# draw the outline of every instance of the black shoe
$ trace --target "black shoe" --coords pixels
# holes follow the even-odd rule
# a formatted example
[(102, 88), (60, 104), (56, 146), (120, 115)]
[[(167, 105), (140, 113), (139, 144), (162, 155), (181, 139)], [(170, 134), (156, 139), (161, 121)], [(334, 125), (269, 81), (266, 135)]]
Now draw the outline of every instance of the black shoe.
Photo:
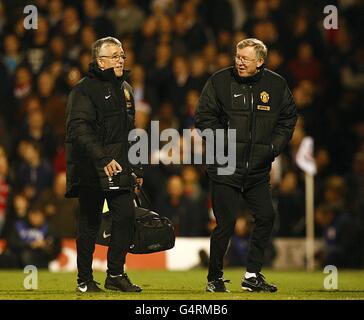
[(126, 292), (141, 292), (142, 290), (138, 285), (132, 284), (126, 273), (121, 274), (123, 275), (112, 277), (108, 274), (107, 277), (105, 281), (105, 288), (110, 290), (114, 290)]
[(225, 283), (230, 283), (230, 280), (224, 280), (223, 278), (219, 278), (219, 279), (211, 281), (210, 280), (207, 284), (206, 291), (209, 292), (225, 292), (229, 293), (230, 291), (225, 287)]
[(278, 290), (276, 286), (268, 283), (266, 282), (264, 277), (261, 273), (257, 273), (257, 277), (244, 278), (242, 282), (242, 289), (247, 291), (254, 292), (275, 292)]
[(88, 293), (92, 292), (94, 293), (99, 292), (103, 292), (103, 290), (97, 286), (101, 284), (93, 280), (89, 280), (78, 284), (76, 288), (76, 292), (81, 293)]

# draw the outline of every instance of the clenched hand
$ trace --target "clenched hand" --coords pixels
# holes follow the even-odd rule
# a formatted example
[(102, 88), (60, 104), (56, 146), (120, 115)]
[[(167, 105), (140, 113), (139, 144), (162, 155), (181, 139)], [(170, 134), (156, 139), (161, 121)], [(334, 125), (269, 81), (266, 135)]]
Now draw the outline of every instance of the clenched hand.
[(117, 161), (113, 159), (113, 160), (104, 167), (104, 170), (105, 174), (109, 177), (113, 177), (111, 176), (116, 175), (123, 170), (121, 166)]

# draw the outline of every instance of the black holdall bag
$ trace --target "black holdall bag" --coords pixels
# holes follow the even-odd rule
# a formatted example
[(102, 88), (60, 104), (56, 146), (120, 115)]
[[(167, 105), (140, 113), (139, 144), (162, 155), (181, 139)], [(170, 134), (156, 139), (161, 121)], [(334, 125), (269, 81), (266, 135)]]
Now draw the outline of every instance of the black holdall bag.
[[(161, 216), (155, 212), (142, 207), (139, 199), (137, 195), (134, 196), (136, 200), (134, 229), (132, 242), (130, 246), (129, 252), (135, 254), (144, 254), (157, 252), (167, 250), (173, 248), (175, 243), (175, 236), (173, 224), (168, 218)], [(112, 213), (109, 211), (102, 214), (102, 218), (101, 225), (97, 239), (96, 244), (105, 246), (109, 246), (111, 234)], [(149, 202), (143, 190), (140, 188), (141, 193), (146, 201)]]

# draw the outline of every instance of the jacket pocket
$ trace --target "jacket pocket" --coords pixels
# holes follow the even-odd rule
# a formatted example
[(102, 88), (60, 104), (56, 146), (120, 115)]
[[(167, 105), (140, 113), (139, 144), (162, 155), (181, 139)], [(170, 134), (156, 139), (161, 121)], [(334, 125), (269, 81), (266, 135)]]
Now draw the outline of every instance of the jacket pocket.
[(259, 144), (263, 144), (270, 145), (275, 125), (276, 125), (276, 118), (274, 115), (257, 113), (255, 119), (255, 143)]
[(255, 146), (254, 144), (254, 149), (252, 159), (252, 169), (263, 169), (269, 167), (271, 164), (274, 156), (273, 155), (273, 150), (271, 144), (267, 145), (260, 144), (256, 144)]

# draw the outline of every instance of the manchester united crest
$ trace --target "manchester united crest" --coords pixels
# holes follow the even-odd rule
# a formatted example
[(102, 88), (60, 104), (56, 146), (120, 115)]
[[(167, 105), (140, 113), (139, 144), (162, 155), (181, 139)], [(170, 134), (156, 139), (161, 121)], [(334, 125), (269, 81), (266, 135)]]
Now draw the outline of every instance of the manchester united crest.
[(268, 103), (269, 99), (269, 94), (265, 91), (264, 91), (260, 93), (260, 98), (263, 103)]
[(124, 88), (124, 94), (126, 101), (126, 106), (127, 108), (131, 108), (132, 107), (131, 96), (129, 91), (127, 90), (129, 89)]
[(129, 91), (125, 88), (124, 89), (124, 94), (127, 101), (130, 101), (131, 99)]

